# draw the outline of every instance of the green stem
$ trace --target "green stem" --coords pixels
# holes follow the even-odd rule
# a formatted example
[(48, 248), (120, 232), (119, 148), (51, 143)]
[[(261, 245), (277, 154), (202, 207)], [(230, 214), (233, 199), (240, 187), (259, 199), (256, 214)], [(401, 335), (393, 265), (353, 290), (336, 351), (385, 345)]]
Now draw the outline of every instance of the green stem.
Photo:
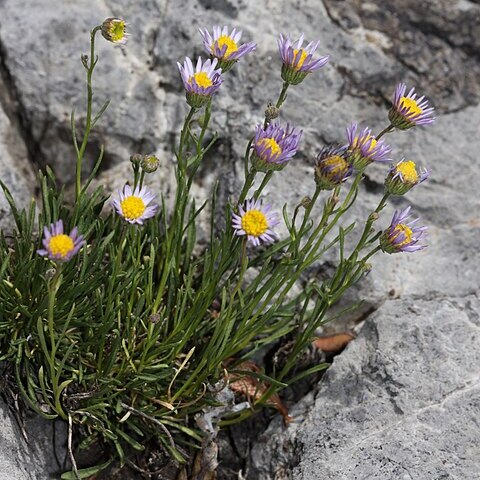
[[(314, 194), (314, 195), (310, 201), (308, 206), (306, 207), (305, 212), (300, 229), (297, 236), (299, 238), (301, 238), (313, 208), (316, 202), (321, 191), (321, 188), (317, 187)], [(292, 227), (295, 227), (295, 218), (294, 218)]]
[(92, 127), (92, 102), (93, 98), (92, 79), (93, 72), (97, 62), (95, 58), (95, 37), (97, 32), (101, 30), (101, 26), (97, 26), (91, 31), (90, 50), (90, 57), (87, 72), (87, 111), (85, 132), (81, 146), (77, 154), (76, 171), (76, 200), (78, 201), (81, 191), (81, 178), (82, 162), (88, 142), (89, 135)]
[(248, 192), (253, 185), (254, 183), (255, 178), (257, 171), (252, 168), (248, 173), (242, 190), (239, 199), (239, 204), (242, 204), (246, 199)]
[(57, 265), (55, 273), (48, 285), (48, 325), (51, 344), (52, 351), (51, 352), (51, 366), (54, 365), (54, 360), (56, 352), (56, 345), (55, 332), (54, 315), (56, 296), (59, 286), (57, 283), (60, 277), (61, 271), (61, 267)]
[(377, 141), (384, 135), (392, 131), (395, 127), (391, 124), (388, 126), (377, 135), (376, 138)]
[[(190, 134), (190, 125), (197, 108), (191, 107), (185, 118), (183, 127), (181, 131), (177, 156), (177, 188), (172, 219), (169, 227), (165, 244), (164, 260), (161, 273), (160, 283), (152, 309), (152, 313), (157, 313), (159, 307), (162, 300), (170, 273), (170, 268), (171, 256), (174, 254), (178, 264), (178, 256), (183, 242), (181, 237), (175, 241), (175, 232), (183, 233), (183, 227), (185, 210), (188, 197), (187, 166), (187, 161), (183, 158)], [(203, 128), (206, 130), (206, 124)]]
[[(287, 91), (290, 85), (290, 83), (286, 82), (284, 82), (282, 88), (282, 89), (275, 105), (276, 109), (280, 109), (286, 99), (287, 95)], [(268, 122), (267, 118), (265, 118), (263, 128), (265, 129), (267, 126), (269, 122)]]
[(273, 171), (268, 171), (270, 172), (267, 172), (262, 180), (262, 182), (259, 187), (254, 193), (253, 197), (256, 201), (258, 199), (261, 193), (272, 177), (273, 173)]
[(376, 209), (370, 215), (363, 230), (362, 235), (353, 252), (352, 255), (357, 252), (358, 252), (364, 247), (367, 240), (371, 232), (371, 229), (373, 224), (377, 218), (379, 213), (382, 211), (385, 206), (390, 195), (389, 193), (385, 193), (379, 203)]
[(276, 104), (276, 108), (280, 108), (283, 104), (286, 99), (287, 95), (287, 91), (290, 85), (288, 82), (284, 82), (282, 88), (282, 89)]
[(183, 168), (186, 167), (186, 163), (183, 158), (184, 152), (189, 134), (190, 126), (191, 121), (196, 111), (196, 107), (191, 107), (190, 110), (185, 118), (184, 124), (181, 133), (180, 137), (179, 148), (177, 156), (179, 166)]
[(382, 246), (378, 245), (367, 254), (362, 260), (362, 262), (365, 262), (376, 253), (381, 250), (381, 247)]

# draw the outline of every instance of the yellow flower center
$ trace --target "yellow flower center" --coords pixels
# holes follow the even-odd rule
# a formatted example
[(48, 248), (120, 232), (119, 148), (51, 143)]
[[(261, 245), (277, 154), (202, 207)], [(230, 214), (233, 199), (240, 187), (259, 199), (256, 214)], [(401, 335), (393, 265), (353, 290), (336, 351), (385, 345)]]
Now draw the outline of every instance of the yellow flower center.
[(347, 172), (349, 165), (343, 158), (338, 155), (333, 156), (328, 158), (324, 160), (324, 165), (329, 168), (328, 172), (328, 176), (332, 177), (336, 177), (339, 175), (343, 175)]
[(299, 56), (298, 62), (294, 68), (296, 69), (294, 70), (300, 70), (304, 63), (306, 58), (307, 58), (308, 54), (304, 49), (294, 49), (294, 55), (293, 62), (295, 62), (296, 61), (298, 56)]
[(422, 114), (423, 110), (419, 106), (416, 100), (408, 97), (401, 97), (400, 102), (400, 106), (406, 108), (410, 114), (418, 115)]
[(112, 42), (118, 42), (122, 40), (124, 38), (125, 34), (125, 28), (126, 26), (125, 21), (114, 21), (111, 25), (109, 31), (110, 36)]
[(413, 234), (412, 230), (406, 225), (404, 224), (398, 224), (395, 228), (393, 234), (393, 238), (397, 238), (396, 237), (401, 234), (404, 234), (405, 238), (402, 242), (396, 244), (397, 247), (401, 247), (411, 242)]
[(281, 148), (275, 140), (274, 138), (264, 138), (266, 139), (262, 139), (259, 143), (260, 145), (265, 147), (265, 150), (270, 149), (272, 158), (276, 158), (278, 156), (282, 153), (282, 149)]
[[(230, 36), (226, 35), (221, 35), (216, 42), (217, 43), (220, 50), (226, 45), (227, 47), (224, 55), (223, 58), (227, 59), (230, 55), (238, 50), (238, 47), (236, 43)], [(211, 45), (212, 52), (214, 52), (215, 46), (215, 42)]]
[(201, 71), (201, 72), (196, 73), (189, 79), (189, 83), (191, 83), (194, 79), (198, 86), (205, 88), (207, 88), (213, 85), (212, 81), (208, 76), (206, 72)]
[(264, 213), (258, 210), (250, 210), (245, 213), (242, 218), (242, 227), (246, 234), (257, 237), (265, 233), (268, 228), (268, 224), (267, 219)]
[(133, 220), (137, 219), (143, 215), (145, 211), (146, 207), (144, 201), (139, 197), (133, 196), (129, 196), (124, 199), (121, 203), (121, 207), (124, 218), (129, 220)]
[(52, 254), (56, 256), (58, 255), (63, 258), (70, 252), (74, 249), (74, 242), (68, 235), (62, 234), (52, 236), (49, 242), (49, 248)]
[(401, 162), (396, 165), (396, 170), (401, 173), (404, 183), (415, 184), (418, 182), (418, 174), (416, 170), (416, 166), (413, 161), (409, 160), (410, 161)]

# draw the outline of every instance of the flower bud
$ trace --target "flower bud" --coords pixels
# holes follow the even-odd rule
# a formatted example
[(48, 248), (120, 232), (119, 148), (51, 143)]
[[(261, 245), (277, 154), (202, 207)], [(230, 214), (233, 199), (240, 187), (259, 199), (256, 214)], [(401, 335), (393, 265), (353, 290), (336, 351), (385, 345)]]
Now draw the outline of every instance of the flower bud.
[(140, 163), (141, 169), (147, 173), (152, 173), (156, 171), (158, 169), (159, 165), (159, 159), (154, 155), (147, 155), (142, 158), (142, 159)]
[(102, 36), (108, 41), (117, 44), (126, 44), (128, 35), (126, 32), (126, 22), (122, 19), (114, 17), (110, 17), (105, 20), (102, 24), (101, 29)]
[(135, 154), (130, 157), (130, 161), (135, 168), (138, 168), (140, 165), (143, 159), (143, 156), (139, 154)]
[(269, 122), (270, 122), (279, 116), (280, 110), (280, 109), (273, 105), (274, 104), (269, 103), (265, 111), (265, 119)]

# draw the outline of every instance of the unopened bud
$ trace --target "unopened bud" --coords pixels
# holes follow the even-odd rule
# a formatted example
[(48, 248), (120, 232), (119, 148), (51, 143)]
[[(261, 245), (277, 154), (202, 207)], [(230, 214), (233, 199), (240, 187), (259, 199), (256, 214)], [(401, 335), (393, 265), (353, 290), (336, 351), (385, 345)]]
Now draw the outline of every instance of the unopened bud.
[(143, 156), (139, 154), (135, 154), (130, 157), (130, 161), (134, 167), (139, 167), (143, 159)]
[(269, 103), (265, 111), (265, 117), (268, 123), (269, 122), (278, 117), (280, 112), (280, 109), (273, 105), (274, 104)]
[(88, 62), (89, 58), (88, 55), (84, 54), (82, 55), (81, 56), (81, 60), (83, 65), (87, 70), (89, 67)]
[(158, 169), (159, 165), (159, 159), (154, 155), (148, 155), (143, 157), (140, 164), (142, 169), (147, 173), (152, 173), (156, 171)]
[(107, 41), (118, 44), (125, 44), (127, 40), (128, 35), (126, 32), (126, 23), (123, 19), (112, 17), (108, 18), (102, 23), (101, 30), (102, 35)]
[(330, 206), (334, 207), (338, 203), (340, 199), (339, 196), (335, 195), (332, 195), (329, 200), (329, 202)]
[(372, 264), (370, 263), (364, 263), (362, 267), (363, 270), (366, 275), (368, 275), (372, 269)]
[(302, 206), (306, 209), (310, 207), (312, 201), (310, 197), (306, 196), (302, 198), (301, 205)]
[(47, 280), (51, 280), (55, 275), (56, 273), (56, 269), (54, 268), (50, 268), (45, 272), (45, 276)]

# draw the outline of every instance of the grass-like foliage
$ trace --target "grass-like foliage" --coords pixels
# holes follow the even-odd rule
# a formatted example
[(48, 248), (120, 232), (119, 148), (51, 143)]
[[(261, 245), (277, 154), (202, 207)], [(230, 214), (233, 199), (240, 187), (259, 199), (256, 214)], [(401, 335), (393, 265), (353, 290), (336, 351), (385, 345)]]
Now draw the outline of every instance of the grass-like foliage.
[[(95, 54), (96, 34), (116, 44), (126, 40), (124, 20), (111, 18), (91, 31), (91, 53), (81, 57), (87, 80), (86, 122), (81, 138), (72, 113), (72, 136), (76, 162), (75, 201), (67, 203), (51, 169), (39, 173), (40, 202), (33, 201), (29, 209), (20, 211), (6, 186), (1, 183), (16, 225), (15, 231), (0, 234), (0, 359), (11, 382), (28, 406), (46, 419), (62, 418), (81, 434), (80, 449), (96, 442), (110, 444), (121, 462), (153, 442), (178, 463), (185, 463), (191, 450), (213, 439), (217, 428), (246, 418), (258, 407), (275, 403), (277, 393), (293, 381), (326, 367), (322, 364), (299, 370), (299, 359), (315, 338), (316, 329), (328, 319), (329, 308), (371, 269), (368, 259), (379, 251), (390, 253), (418, 250), (424, 229), (405, 222), (409, 211), (397, 212), (388, 229), (373, 228), (390, 195), (402, 195), (429, 175), (418, 171), (412, 161), (393, 162), (387, 175), (384, 196), (354, 236), (355, 223), (344, 225), (341, 218), (356, 200), (364, 170), (371, 164), (389, 161), (390, 148), (380, 136), (434, 121), (426, 101), (399, 84), (389, 113), (390, 125), (376, 137), (369, 129), (361, 130), (354, 124), (349, 128), (346, 146), (325, 146), (314, 163), (311, 197), (279, 214), (262, 200), (261, 193), (273, 175), (282, 175), (296, 153), (303, 132), (273, 121), (279, 114), (288, 90), (328, 63), (328, 57), (313, 58), (318, 44), (303, 45), (281, 35), (279, 42), (283, 85), (277, 103), (267, 107), (264, 120), (246, 141), (244, 185), (234, 203), (216, 202), (215, 192), (199, 207), (189, 194), (197, 171), (216, 138), (208, 131), (216, 93), (221, 94), (222, 76), (256, 46), (252, 43), (240, 44), (240, 34), (216, 27), (212, 36), (205, 30), (201, 32), (210, 60), (193, 65), (189, 58), (179, 66), (189, 107), (175, 152), (176, 192), (172, 210), (168, 210), (161, 192), (151, 192), (143, 185), (147, 175), (154, 175), (159, 161), (153, 156), (132, 155), (132, 176), (122, 191), (111, 200), (101, 187), (91, 188), (102, 160), (103, 150), (87, 179), (80, 176), (90, 133), (108, 105), (107, 101), (96, 115), (92, 110), (92, 78), (98, 59)], [(332, 246), (339, 254), (336, 271), (326, 282), (309, 281), (299, 290), (292, 289)], [(257, 391), (249, 401), (221, 407), (220, 394), (230, 391), (229, 381), (245, 378), (256, 379)], [(249, 361), (286, 337), (291, 339), (282, 362), (272, 362), (270, 369), (244, 367)], [(200, 215), (212, 217), (206, 246), (197, 245), (196, 230)], [(71, 444), (73, 469), (63, 478), (84, 478), (99, 469), (77, 470)], [(289, 234), (280, 240), (274, 230), (282, 222)], [(204, 416), (218, 407), (221, 414)], [(223, 215), (222, 227), (214, 221)], [(312, 215), (314, 206), (323, 213)]]

